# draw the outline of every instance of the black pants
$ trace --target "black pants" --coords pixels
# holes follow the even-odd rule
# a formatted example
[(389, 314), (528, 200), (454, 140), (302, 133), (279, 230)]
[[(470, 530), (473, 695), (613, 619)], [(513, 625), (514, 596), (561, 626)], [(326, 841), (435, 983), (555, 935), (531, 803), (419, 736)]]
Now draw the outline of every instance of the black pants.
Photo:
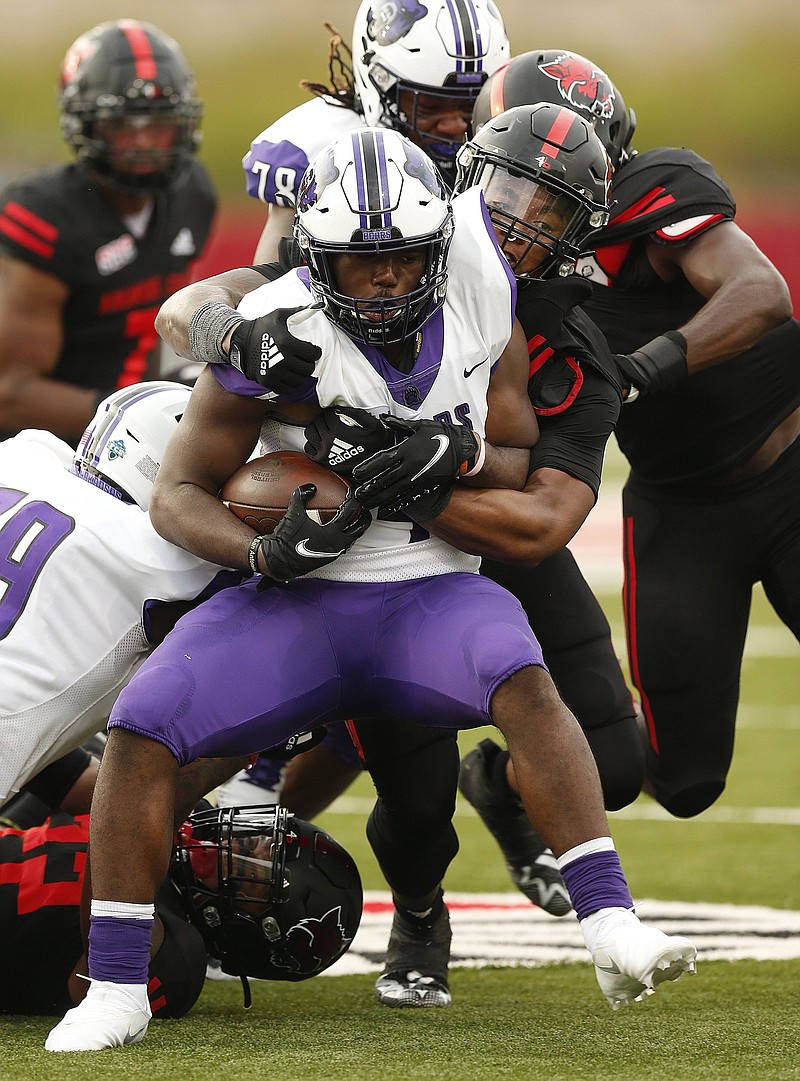
[(631, 476), (622, 494), (625, 534), (625, 613), (632, 678), (640, 693), (650, 736), (647, 766), (657, 800), (674, 815), (688, 818), (708, 808), (723, 791), (732, 756), (742, 659), (754, 584), (760, 581), (777, 615), (800, 641), (800, 442), (799, 438), (766, 473), (736, 488), (698, 488), (666, 493)]

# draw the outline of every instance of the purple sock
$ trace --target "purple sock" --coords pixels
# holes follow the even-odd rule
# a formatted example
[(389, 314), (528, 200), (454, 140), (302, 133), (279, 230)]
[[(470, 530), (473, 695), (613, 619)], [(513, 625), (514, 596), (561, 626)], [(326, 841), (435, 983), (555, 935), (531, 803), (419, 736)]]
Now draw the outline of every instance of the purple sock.
[(147, 984), (154, 919), (132, 919), (91, 915), (90, 920), (89, 945), (89, 975), (91, 979), (116, 983)]
[(616, 851), (608, 850), (580, 856), (560, 869), (577, 917), (580, 920), (603, 908), (612, 907), (634, 908), (633, 901)]

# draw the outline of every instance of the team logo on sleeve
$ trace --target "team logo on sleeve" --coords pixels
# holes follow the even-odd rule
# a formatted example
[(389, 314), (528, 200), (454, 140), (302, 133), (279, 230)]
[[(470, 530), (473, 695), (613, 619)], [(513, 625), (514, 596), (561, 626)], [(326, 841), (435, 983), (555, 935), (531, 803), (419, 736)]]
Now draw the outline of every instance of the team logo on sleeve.
[(584, 110), (593, 116), (602, 119), (608, 119), (613, 116), (615, 105), (615, 94), (613, 86), (605, 73), (580, 56), (565, 53), (553, 62), (537, 65), (543, 73), (557, 82), (562, 97), (577, 109)]
[(406, 0), (402, 3), (395, 0), (388, 0), (372, 9), (368, 18), (367, 29), (368, 36), (378, 44), (384, 46), (392, 44), (407, 34), (414, 24), (428, 14), (428, 9), (416, 0)]

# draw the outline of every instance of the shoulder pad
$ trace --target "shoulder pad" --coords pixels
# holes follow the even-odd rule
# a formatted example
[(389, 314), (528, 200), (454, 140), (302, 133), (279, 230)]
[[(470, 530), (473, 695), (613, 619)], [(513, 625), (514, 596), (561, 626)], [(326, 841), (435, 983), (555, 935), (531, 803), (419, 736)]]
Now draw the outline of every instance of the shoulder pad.
[[(730, 191), (710, 164), (692, 151), (684, 148), (658, 148), (637, 156), (619, 170), (614, 179), (612, 187), (611, 220), (608, 226), (593, 238), (593, 246), (597, 248), (653, 234), (666, 227), (692, 219), (707, 219), (706, 224), (692, 229), (692, 235), (723, 219), (732, 219), (735, 214), (735, 201)], [(688, 237), (671, 237), (667, 234), (661, 239), (685, 241)]]

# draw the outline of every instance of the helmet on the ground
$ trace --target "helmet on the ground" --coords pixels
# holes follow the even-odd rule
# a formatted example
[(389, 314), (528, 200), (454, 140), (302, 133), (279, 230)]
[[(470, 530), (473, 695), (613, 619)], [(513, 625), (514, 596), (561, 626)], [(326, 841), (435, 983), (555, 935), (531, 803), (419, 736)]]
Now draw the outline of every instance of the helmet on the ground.
[(136, 195), (172, 187), (183, 178), (200, 141), (199, 122), (203, 109), (196, 95), (195, 78), (177, 42), (150, 24), (132, 19), (122, 19), (97, 25), (79, 37), (68, 49), (62, 64), (59, 87), (60, 122), (62, 134), (91, 175), (119, 192)]
[(116, 391), (101, 401), (75, 452), (71, 472), (147, 511), (150, 503), (154, 481), (169, 439), (186, 408), (191, 392), (189, 388), (181, 384), (167, 381), (142, 382)]
[(184, 900), (193, 922), (203, 936), (209, 953), (220, 961), (222, 970), (234, 976), (298, 982), (317, 975), (342, 956), (351, 944), (361, 920), (363, 897), (359, 873), (352, 858), (331, 836), (318, 827), (294, 817), (277, 805), (195, 811), (179, 830), (170, 873)]
[(476, 96), (483, 82), (509, 57), (509, 44), (502, 17), (492, 0), (385, 0), (363, 0), (355, 17), (352, 48), (354, 80), (358, 106), (369, 126), (391, 127), (408, 136), (425, 150), (446, 174), (452, 168), (455, 152), (462, 141), (420, 130), (419, 95), (462, 105), (467, 121)]
[(570, 109), (545, 102), (513, 108), (489, 120), (458, 153), (457, 193), (477, 185), (481, 188), (501, 246), (517, 276), (544, 277), (572, 272), (583, 241), (589, 234), (607, 223), (611, 168), (608, 156), (590, 123)]
[[(311, 293), (321, 303), (330, 319), (356, 340), (379, 346), (404, 340), (417, 331), (444, 303), (447, 279), (446, 263), (453, 225), (452, 212), (441, 175), (421, 149), (398, 132), (382, 128), (369, 128), (346, 134), (328, 145), (307, 168), (299, 189), (294, 236), (308, 265)], [(418, 285), (408, 293), (383, 298), (355, 299), (341, 290), (336, 275), (336, 257), (342, 255), (408, 252), (423, 249), (425, 266)]]
[(591, 122), (607, 151), (615, 169), (633, 156), (630, 146), (636, 125), (635, 113), (627, 108), (617, 88), (602, 69), (586, 58), (568, 50), (540, 50), (520, 54), (494, 73), (481, 90), (473, 112), (472, 130), (476, 132), (493, 116), (517, 106), (545, 102), (567, 106)]

